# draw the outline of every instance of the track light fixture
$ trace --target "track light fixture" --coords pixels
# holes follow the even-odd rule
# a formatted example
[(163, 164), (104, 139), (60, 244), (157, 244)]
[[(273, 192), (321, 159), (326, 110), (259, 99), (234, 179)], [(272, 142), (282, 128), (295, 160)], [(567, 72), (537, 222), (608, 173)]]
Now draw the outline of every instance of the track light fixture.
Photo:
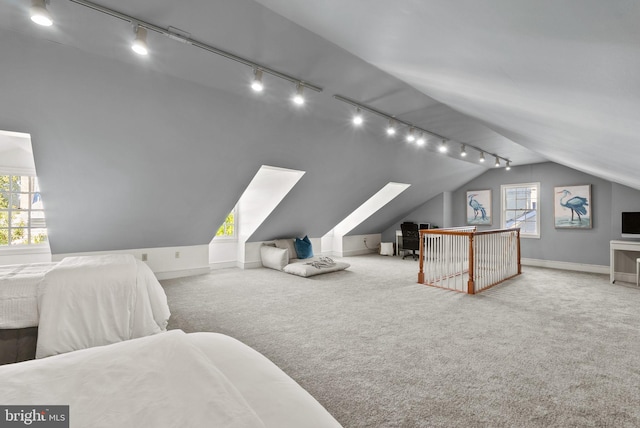
[(255, 68), (254, 69), (254, 78), (252, 82), (251, 87), (255, 92), (261, 92), (264, 88), (262, 81), (262, 79), (263, 73), (261, 69)]
[(296, 93), (294, 97), (293, 98), (293, 102), (298, 105), (303, 105), (305, 101), (303, 94), (303, 89), (304, 89), (303, 85), (299, 82), (296, 87)]
[(498, 157), (496, 155), (495, 160), (495, 165), (493, 166), (497, 167), (500, 167), (500, 162)]
[(148, 49), (146, 40), (147, 34), (147, 30), (143, 27), (142, 27), (135, 23), (134, 30), (135, 38), (131, 46), (132, 50), (136, 53), (145, 57), (148, 53)]
[(507, 160), (506, 162), (506, 166), (505, 168), (508, 172), (511, 168), (510, 165), (510, 161)]
[[(300, 85), (317, 92), (323, 92), (322, 88), (298, 78), (284, 73), (224, 50), (199, 41), (192, 38), (190, 33), (173, 27), (164, 28), (149, 22), (87, 0), (70, 0), (71, 3), (83, 6), (89, 9), (132, 24), (136, 35), (136, 41), (137, 47), (131, 46), (138, 53), (146, 56), (146, 34), (148, 30), (180, 42), (229, 59), (254, 69), (254, 75), (260, 75), (251, 85), (253, 89), (258, 91), (262, 90), (261, 76), (263, 72), (275, 77)], [(42, 25), (52, 25), (52, 20), (45, 6), (50, 0), (32, 0), (31, 16), (33, 21)], [(35, 16), (45, 17), (40, 19)]]
[(414, 128), (412, 127), (410, 127), (406, 138), (408, 142), (413, 142), (415, 141)]
[(353, 117), (353, 121), (354, 125), (358, 126), (362, 124), (363, 122), (363, 118), (360, 108), (356, 108), (356, 111)]
[(32, 5), (30, 9), (30, 17), (33, 22), (42, 26), (50, 26), (53, 24), (53, 20), (51, 16), (46, 7), (48, 0), (32, 0)]
[[(351, 99), (335, 94), (334, 98), (356, 108), (356, 114), (353, 119), (354, 124), (358, 125), (362, 124), (361, 110), (365, 110), (375, 115), (388, 119), (388, 124), (386, 131), (389, 136), (394, 135), (397, 131), (399, 125), (405, 125), (408, 129), (406, 137), (408, 142), (415, 142), (421, 146), (426, 144), (428, 135), (438, 138), (442, 141), (438, 146), (438, 150), (442, 153), (448, 152), (448, 144), (449, 139), (434, 132), (418, 127), (411, 123), (400, 120), (395, 116), (383, 112)], [(468, 148), (470, 148), (480, 153), (479, 162), (485, 162), (485, 151), (471, 144), (459, 142), (461, 146), (460, 153), (460, 157), (467, 158)], [(508, 166), (510, 162), (507, 158), (501, 157), (494, 153), (486, 152), (490, 156), (494, 156), (496, 160), (497, 166), (500, 166), (500, 159), (504, 160)]]
[(396, 122), (394, 119), (390, 119), (387, 127), (386, 130), (387, 135), (392, 136), (396, 134)]

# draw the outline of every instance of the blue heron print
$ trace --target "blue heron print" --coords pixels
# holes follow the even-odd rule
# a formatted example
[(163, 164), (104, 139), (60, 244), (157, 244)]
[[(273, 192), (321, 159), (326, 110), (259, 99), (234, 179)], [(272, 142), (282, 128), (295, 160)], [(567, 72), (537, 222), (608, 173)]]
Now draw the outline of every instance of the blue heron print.
[(560, 195), (557, 203), (561, 208), (556, 213), (555, 223), (557, 227), (587, 228), (591, 227), (589, 196), (589, 186), (576, 186), (568, 188), (556, 188), (556, 194)]
[(490, 204), (490, 196), (479, 193), (468, 193), (467, 197), (469, 209), (468, 208), (467, 223), (470, 224), (482, 224), (486, 225), (491, 224), (491, 219), (488, 211), (490, 210), (486, 204)]

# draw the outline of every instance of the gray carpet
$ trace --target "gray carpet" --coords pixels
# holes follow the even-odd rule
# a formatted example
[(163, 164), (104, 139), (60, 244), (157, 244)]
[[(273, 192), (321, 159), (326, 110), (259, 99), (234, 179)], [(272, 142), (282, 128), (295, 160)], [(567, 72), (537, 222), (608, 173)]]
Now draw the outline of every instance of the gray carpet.
[(263, 353), (318, 399), (346, 427), (640, 427), (640, 291), (635, 288), (608, 284), (608, 276), (525, 267), (522, 275), (473, 297), (417, 284), (417, 261), (373, 255), (344, 258), (353, 265), (349, 270), (306, 279), (263, 268), (250, 270), (226, 269), (195, 277), (162, 281), (172, 312), (170, 327), (192, 331), (214, 331), (231, 335)]

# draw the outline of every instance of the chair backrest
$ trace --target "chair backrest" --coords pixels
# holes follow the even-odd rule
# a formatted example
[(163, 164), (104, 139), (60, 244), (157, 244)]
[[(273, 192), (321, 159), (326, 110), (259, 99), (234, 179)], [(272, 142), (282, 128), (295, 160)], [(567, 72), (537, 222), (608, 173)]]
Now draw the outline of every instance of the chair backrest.
[(403, 245), (403, 249), (418, 250), (419, 248), (419, 232), (418, 225), (414, 223), (402, 223), (401, 226)]

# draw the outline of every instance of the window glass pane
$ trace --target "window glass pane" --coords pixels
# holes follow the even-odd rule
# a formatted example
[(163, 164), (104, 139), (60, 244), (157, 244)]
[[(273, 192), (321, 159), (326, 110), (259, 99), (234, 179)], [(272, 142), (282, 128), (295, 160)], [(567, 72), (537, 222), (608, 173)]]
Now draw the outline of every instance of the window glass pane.
[(25, 209), (29, 209), (30, 203), (30, 197), (29, 193), (12, 193), (11, 198), (11, 202), (13, 207), (16, 208)]
[(10, 241), (11, 245), (27, 243), (28, 237), (28, 232), (26, 228), (16, 228), (10, 230)]
[(42, 201), (36, 177), (0, 175), (0, 246), (15, 245), (22, 245), (42, 243), (47, 241), (46, 226)]
[(539, 232), (537, 213), (537, 197), (538, 193), (536, 185), (516, 185), (508, 187), (502, 186), (504, 207), (502, 206), (504, 226), (508, 228), (519, 227), (522, 234), (537, 235)]
[(10, 221), (10, 227), (29, 227), (29, 215), (28, 211), (20, 210), (22, 211), (12, 211)]
[(234, 212), (231, 212), (226, 218), (224, 223), (220, 226), (215, 236), (235, 237), (235, 223)]
[(46, 229), (42, 228), (44, 229), (31, 229), (31, 244), (37, 244), (46, 243), (48, 240), (47, 233)]

